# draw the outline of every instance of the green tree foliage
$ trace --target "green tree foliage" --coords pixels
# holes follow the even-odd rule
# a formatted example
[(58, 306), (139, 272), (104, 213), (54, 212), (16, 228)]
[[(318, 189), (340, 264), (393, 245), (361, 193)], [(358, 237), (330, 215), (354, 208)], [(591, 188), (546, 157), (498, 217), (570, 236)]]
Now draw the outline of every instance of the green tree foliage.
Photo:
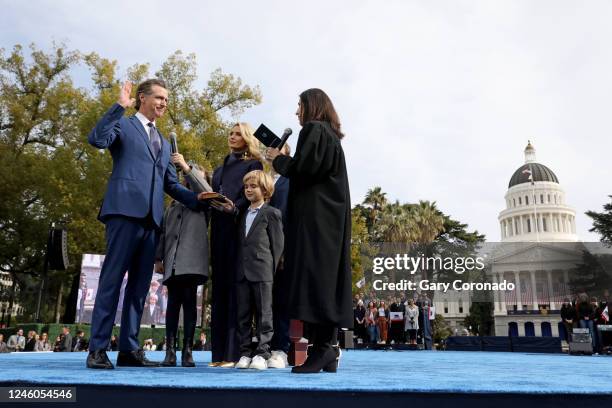
[(494, 321), (493, 316), (493, 301), (488, 302), (472, 302), (470, 308), (468, 316), (465, 317), (464, 322), (464, 326), (470, 329), (470, 332), (476, 335), (483, 335), (481, 336), (491, 335), (493, 332)]
[(441, 314), (436, 314), (435, 319), (433, 323), (433, 337), (434, 343), (439, 343), (447, 338), (452, 335), (452, 331), (448, 323), (445, 319)]
[(586, 293), (590, 296), (602, 296), (604, 291), (612, 287), (612, 255), (606, 253), (602, 254), (591, 253), (590, 251), (585, 249), (582, 254), (582, 262), (576, 268), (575, 273), (571, 273), (570, 283), (571, 292), (577, 294), (582, 293)]
[[(87, 135), (99, 119), (117, 99), (119, 88), (117, 61), (106, 59), (95, 53), (85, 54), (58, 44), (46, 52), (31, 44), (28, 50), (17, 44), (11, 51), (0, 50), (0, 158), (7, 169), (0, 173), (0, 186), (3, 196), (0, 202), (0, 269), (16, 279), (21, 293), (18, 301), (32, 314), (36, 300), (35, 292), (40, 279), (49, 225), (54, 222), (65, 226), (69, 233), (69, 252), (72, 264), (68, 271), (51, 272), (43, 316), (45, 320), (53, 320), (58, 296), (65, 307), (68, 290), (76, 286), (82, 253), (103, 253), (105, 249), (103, 226), (96, 218), (112, 163), (109, 153), (88, 146)], [(227, 151), (226, 134), (230, 122), (223, 117), (233, 117), (261, 101), (260, 88), (247, 86), (238, 78), (218, 70), (214, 71), (203, 89), (196, 89), (197, 67), (195, 56), (177, 51), (166, 60), (155, 74), (167, 82), (170, 94), (168, 113), (158, 125), (164, 134), (174, 131), (178, 134), (179, 146), (186, 159), (196, 161), (209, 170), (219, 164)], [(149, 77), (149, 63), (132, 65), (127, 71), (128, 78), (137, 82)], [(91, 73), (91, 81), (86, 87), (76, 87), (72, 78), (76, 67), (86, 67)]]
[[(363, 202), (355, 206), (353, 210), (353, 215), (357, 215), (363, 219), (367, 228), (368, 238), (366, 243), (361, 245), (362, 271), (366, 276), (367, 290), (372, 279), (364, 262), (368, 258), (376, 255), (376, 244), (385, 243), (385, 253), (408, 253), (412, 256), (423, 256), (456, 257), (473, 255), (480, 244), (484, 242), (485, 237), (477, 231), (469, 231), (467, 225), (450, 217), (437, 208), (436, 202), (422, 201), (415, 203), (388, 202), (386, 193), (379, 187), (374, 187), (367, 192)], [(421, 270), (422, 279), (441, 281), (456, 277), (452, 272), (433, 270)], [(389, 281), (397, 281), (396, 271), (392, 270), (389, 277)]]
[(352, 280), (353, 286), (364, 277), (364, 270), (362, 253), (367, 250), (368, 232), (365, 219), (361, 214), (359, 210), (353, 209), (351, 215), (352, 220), (351, 243), (351, 260)]
[[(612, 245), (612, 202), (604, 205), (604, 211), (600, 213), (593, 211), (587, 211), (586, 215), (593, 219), (593, 227), (588, 231), (593, 232), (597, 232), (601, 236), (600, 240), (609, 246)], [(608, 197), (612, 199), (612, 195)]]

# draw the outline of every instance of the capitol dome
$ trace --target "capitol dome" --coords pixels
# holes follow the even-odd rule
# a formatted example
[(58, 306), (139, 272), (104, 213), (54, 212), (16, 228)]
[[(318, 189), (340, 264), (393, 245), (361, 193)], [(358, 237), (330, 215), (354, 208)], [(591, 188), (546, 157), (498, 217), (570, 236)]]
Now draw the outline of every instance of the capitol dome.
[(529, 183), (532, 181), (529, 177), (531, 173), (534, 182), (538, 182), (542, 181), (547, 182), (553, 182), (559, 184), (558, 178), (553, 171), (544, 165), (539, 163), (526, 163), (517, 169), (512, 176), (509, 183), (508, 188), (510, 188), (516, 185), (524, 183)]
[(575, 226), (575, 210), (565, 203), (565, 194), (555, 173), (548, 167), (536, 161), (535, 149), (529, 141), (524, 151), (525, 157), (525, 163), (518, 168), (511, 177), (505, 197), (506, 201), (506, 207), (499, 215), (502, 241), (518, 242), (541, 241), (546, 242), (577, 241)]

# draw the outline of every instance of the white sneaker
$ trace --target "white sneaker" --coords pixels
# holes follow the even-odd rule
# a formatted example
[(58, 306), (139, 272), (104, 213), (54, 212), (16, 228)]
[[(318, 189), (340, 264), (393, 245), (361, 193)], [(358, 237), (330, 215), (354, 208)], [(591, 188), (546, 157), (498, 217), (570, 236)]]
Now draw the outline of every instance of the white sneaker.
[(251, 361), (249, 368), (254, 369), (260, 370), (264, 370), (268, 368), (267, 361), (262, 357), (258, 355), (254, 357)]
[(238, 362), (235, 366), (235, 368), (241, 369), (245, 369), (249, 368), (250, 365), (252, 360), (250, 357), (242, 356)]
[(272, 351), (272, 356), (268, 359), (267, 364), (268, 368), (286, 368), (288, 367), (288, 363), (287, 354), (283, 351)]

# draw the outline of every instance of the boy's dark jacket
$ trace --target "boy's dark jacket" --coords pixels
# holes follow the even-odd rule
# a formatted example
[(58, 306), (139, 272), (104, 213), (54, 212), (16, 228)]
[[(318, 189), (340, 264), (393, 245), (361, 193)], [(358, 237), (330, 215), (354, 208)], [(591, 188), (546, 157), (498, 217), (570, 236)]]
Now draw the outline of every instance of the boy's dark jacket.
[(245, 236), (247, 210), (241, 217), (240, 221), (239, 234), (237, 280), (245, 278), (252, 282), (272, 282), (284, 247), (284, 238), (281, 211), (264, 203), (253, 220), (249, 233)]

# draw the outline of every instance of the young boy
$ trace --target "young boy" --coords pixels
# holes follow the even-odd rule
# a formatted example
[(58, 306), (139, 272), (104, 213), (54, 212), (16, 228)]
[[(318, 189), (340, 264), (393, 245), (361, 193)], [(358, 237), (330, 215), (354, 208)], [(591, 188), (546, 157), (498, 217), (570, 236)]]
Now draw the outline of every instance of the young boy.
[[(246, 198), (251, 202), (250, 206), (240, 221), (238, 266), (236, 279), (238, 306), (238, 333), (241, 357), (235, 368), (267, 369), (267, 361), (270, 357), (270, 343), (273, 333), (272, 293), (274, 274), (283, 251), (284, 238), (280, 211), (267, 204), (274, 191), (274, 184), (272, 178), (261, 170), (255, 170), (246, 174), (243, 179)], [(259, 342), (255, 351), (251, 347), (251, 331), (253, 314), (256, 320), (256, 336)]]

